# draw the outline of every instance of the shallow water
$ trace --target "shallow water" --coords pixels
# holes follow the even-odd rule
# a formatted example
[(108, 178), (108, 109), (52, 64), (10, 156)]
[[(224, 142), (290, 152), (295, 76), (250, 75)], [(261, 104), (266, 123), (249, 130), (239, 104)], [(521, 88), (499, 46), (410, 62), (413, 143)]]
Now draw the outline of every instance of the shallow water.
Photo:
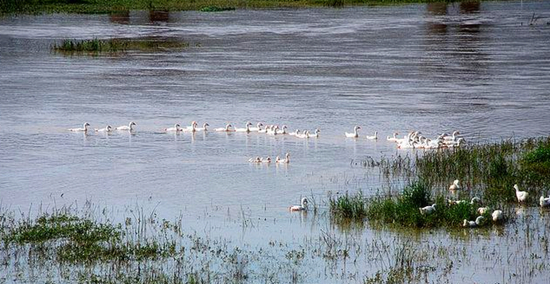
[[(90, 201), (109, 208), (143, 207), (169, 219), (181, 214), (190, 230), (237, 239), (244, 243), (266, 245), (266, 237), (295, 243), (308, 236), (315, 236), (329, 222), (288, 213), (286, 208), (304, 196), (313, 196), (324, 207), (327, 195), (362, 189), (369, 196), (386, 186), (379, 175), (351, 165), (351, 161), (416, 152), (399, 151), (384, 138), (395, 131), (403, 134), (416, 129), (429, 136), (458, 129), (472, 143), (548, 135), (550, 75), (550, 1), (506, 2), (407, 5), (398, 7), (362, 7), (338, 9), (246, 10), (218, 13), (182, 12), (159, 13), (138, 11), (120, 15), (51, 15), (0, 17), (0, 201), (3, 207), (25, 211)], [(86, 39), (94, 38), (164, 38), (190, 42), (189, 49), (160, 52), (130, 52), (118, 55), (80, 56), (51, 53), (50, 45), (63, 39)], [(164, 134), (161, 130), (176, 123), (187, 125), (193, 120), (219, 128), (229, 122), (242, 128), (247, 121), (289, 125), (290, 130), (321, 128), (321, 137), (307, 141), (285, 136), (231, 133)], [(133, 120), (138, 124), (135, 133), (117, 132), (108, 135), (72, 133), (66, 129), (80, 126), (86, 121), (96, 128), (124, 125)], [(292, 161), (288, 166), (248, 164), (248, 157), (281, 155), (289, 151)], [(376, 142), (343, 138), (344, 131), (351, 132), (354, 125), (361, 125), (364, 136), (378, 130), (381, 139)], [(533, 13), (541, 16), (533, 26), (528, 25)], [(368, 238), (375, 232), (366, 229), (362, 234)]]

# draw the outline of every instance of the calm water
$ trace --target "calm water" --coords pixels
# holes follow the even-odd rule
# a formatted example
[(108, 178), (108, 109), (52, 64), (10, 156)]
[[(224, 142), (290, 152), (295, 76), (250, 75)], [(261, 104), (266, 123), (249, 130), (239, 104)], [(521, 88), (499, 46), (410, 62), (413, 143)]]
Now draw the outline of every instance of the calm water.
[[(90, 201), (101, 206), (117, 208), (141, 206), (167, 219), (182, 214), (191, 229), (215, 235), (239, 237), (248, 243), (266, 244), (265, 231), (273, 237), (293, 242), (326, 226), (285, 210), (304, 196), (313, 196), (321, 203), (329, 193), (362, 190), (369, 196), (384, 186), (376, 174), (350, 165), (350, 161), (406, 153), (385, 140), (386, 134), (419, 130), (429, 136), (458, 129), (472, 143), (548, 135), (550, 131), (550, 1), (409, 5), (399, 7), (281, 10), (242, 10), (220, 13), (181, 12), (162, 13), (135, 12), (119, 15), (57, 15), (0, 17), (0, 204), (21, 211)], [(122, 55), (66, 56), (50, 52), (50, 45), (63, 39), (87, 39), (94, 38), (144, 38), (157, 37), (190, 42), (190, 47), (182, 51), (130, 52)], [(290, 129), (321, 129), (321, 138), (306, 141), (292, 137), (234, 133), (165, 134), (160, 131), (177, 123), (188, 126), (193, 119), (220, 128), (228, 122), (243, 128), (246, 121), (288, 125)], [(84, 121), (96, 128), (124, 125), (133, 120), (138, 124), (136, 133), (116, 132), (108, 135), (71, 133), (66, 128), (80, 127)], [(289, 151), (292, 161), (288, 166), (251, 165), (247, 161), (251, 156), (281, 155)], [(377, 130), (382, 139), (375, 141), (344, 139), (344, 131), (351, 132), (354, 125), (361, 125), (364, 136)], [(254, 221), (258, 230), (242, 231), (242, 216)], [(534, 12), (540, 17), (532, 27), (528, 25)]]

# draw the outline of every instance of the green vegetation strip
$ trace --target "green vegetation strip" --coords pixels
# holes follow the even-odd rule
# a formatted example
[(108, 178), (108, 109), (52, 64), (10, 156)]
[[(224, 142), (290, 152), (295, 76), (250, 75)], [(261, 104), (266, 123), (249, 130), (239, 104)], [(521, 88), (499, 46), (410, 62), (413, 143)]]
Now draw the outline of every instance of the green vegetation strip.
[(218, 11), (226, 11), (227, 9), (244, 8), (266, 8), (289, 7), (295, 8), (300, 7), (341, 7), (347, 5), (388, 5), (404, 3), (442, 2), (431, 0), (250, 0), (246, 1), (228, 0), (195, 0), (191, 1), (173, 0), (2, 0), (0, 3), (0, 14), (11, 13), (57, 13), (61, 12), (74, 13), (111, 13), (132, 10), (164, 10), (169, 11), (200, 10), (205, 9), (211, 13), (212, 9), (223, 9)]
[(51, 48), (53, 51), (60, 52), (84, 52), (99, 53), (106, 52), (110, 53), (117, 52), (123, 52), (128, 50), (149, 51), (169, 50), (176, 49), (181, 49), (189, 47), (189, 43), (174, 40), (158, 39), (109, 39), (105, 40), (97, 39), (92, 39), (90, 40), (64, 40), (59, 44), (53, 44)]

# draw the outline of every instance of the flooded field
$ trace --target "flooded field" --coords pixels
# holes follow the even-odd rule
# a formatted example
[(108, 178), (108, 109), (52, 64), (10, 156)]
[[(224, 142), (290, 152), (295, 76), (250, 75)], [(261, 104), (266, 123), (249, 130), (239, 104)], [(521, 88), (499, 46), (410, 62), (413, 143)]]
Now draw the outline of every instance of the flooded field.
[[(185, 254), (173, 254), (168, 261), (127, 264), (122, 271), (133, 277), (137, 266), (168, 275), (191, 282), (189, 275), (210, 282), (291, 282), (308, 283), (367, 282), (378, 283), (396, 275), (406, 282), (544, 283), (548, 277), (548, 229), (550, 212), (538, 209), (535, 203), (504, 212), (514, 219), (506, 225), (483, 229), (396, 230), (363, 225), (349, 227), (333, 222), (328, 213), (328, 197), (361, 190), (366, 197), (390, 189), (398, 191), (409, 181), (400, 175), (387, 179), (375, 168), (362, 167), (360, 162), (372, 158), (422, 155), (424, 150), (399, 150), (385, 136), (419, 130), (429, 137), (458, 129), (469, 143), (485, 143), (549, 135), (550, 107), (550, 1), (482, 2), (481, 3), (423, 4), (392, 7), (360, 7), (337, 9), (238, 10), (219, 13), (135, 11), (113, 15), (66, 15), (12, 16), (0, 18), (0, 202), (3, 211), (32, 217), (64, 207), (91, 214), (96, 220), (123, 223), (140, 215), (150, 228), (145, 235), (186, 248)], [(3, 253), (0, 282), (73, 281), (76, 274), (114, 275), (109, 265), (85, 266), (60, 265), (46, 273), (51, 264), (36, 265), (17, 256), (17, 252)], [(319, 138), (301, 139), (292, 136), (251, 133), (164, 133), (164, 129), (178, 123), (185, 127), (193, 122), (208, 123), (212, 129), (230, 124), (243, 128), (246, 122), (287, 125), (290, 131), (320, 128)], [(114, 53), (81, 54), (53, 52), (50, 47), (66, 39), (82, 40), (95, 38), (146, 42), (167, 41), (175, 44)], [(74, 133), (67, 130), (90, 122), (91, 129), (125, 125), (135, 120), (136, 131)], [(247, 159), (257, 156), (282, 156), (291, 153), (290, 164), (252, 164)], [(288, 212), (306, 195), (319, 210), (315, 212)], [(163, 218), (178, 225), (179, 230), (160, 230)], [(361, 126), (359, 139), (344, 137), (355, 125)], [(380, 138), (375, 141), (364, 138), (377, 132)], [(128, 230), (142, 225), (129, 223)]]

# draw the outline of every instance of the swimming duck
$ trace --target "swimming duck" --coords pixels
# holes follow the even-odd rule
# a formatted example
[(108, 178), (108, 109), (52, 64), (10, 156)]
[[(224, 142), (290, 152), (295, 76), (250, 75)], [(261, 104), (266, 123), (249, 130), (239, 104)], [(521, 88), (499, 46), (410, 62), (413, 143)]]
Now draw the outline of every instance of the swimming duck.
[(136, 123), (132, 121), (133, 122), (130, 122), (128, 126), (121, 126), (114, 128), (117, 130), (133, 131), (134, 130), (134, 126), (136, 126)]
[(359, 137), (358, 130), (362, 128), (359, 126), (355, 126), (354, 128), (354, 132), (352, 133), (345, 132), (345, 136), (349, 138), (357, 138)]
[(82, 128), (76, 128), (68, 129), (69, 131), (76, 132), (87, 132), (88, 128), (89, 125), (90, 127), (90, 124), (86, 122), (84, 123)]

